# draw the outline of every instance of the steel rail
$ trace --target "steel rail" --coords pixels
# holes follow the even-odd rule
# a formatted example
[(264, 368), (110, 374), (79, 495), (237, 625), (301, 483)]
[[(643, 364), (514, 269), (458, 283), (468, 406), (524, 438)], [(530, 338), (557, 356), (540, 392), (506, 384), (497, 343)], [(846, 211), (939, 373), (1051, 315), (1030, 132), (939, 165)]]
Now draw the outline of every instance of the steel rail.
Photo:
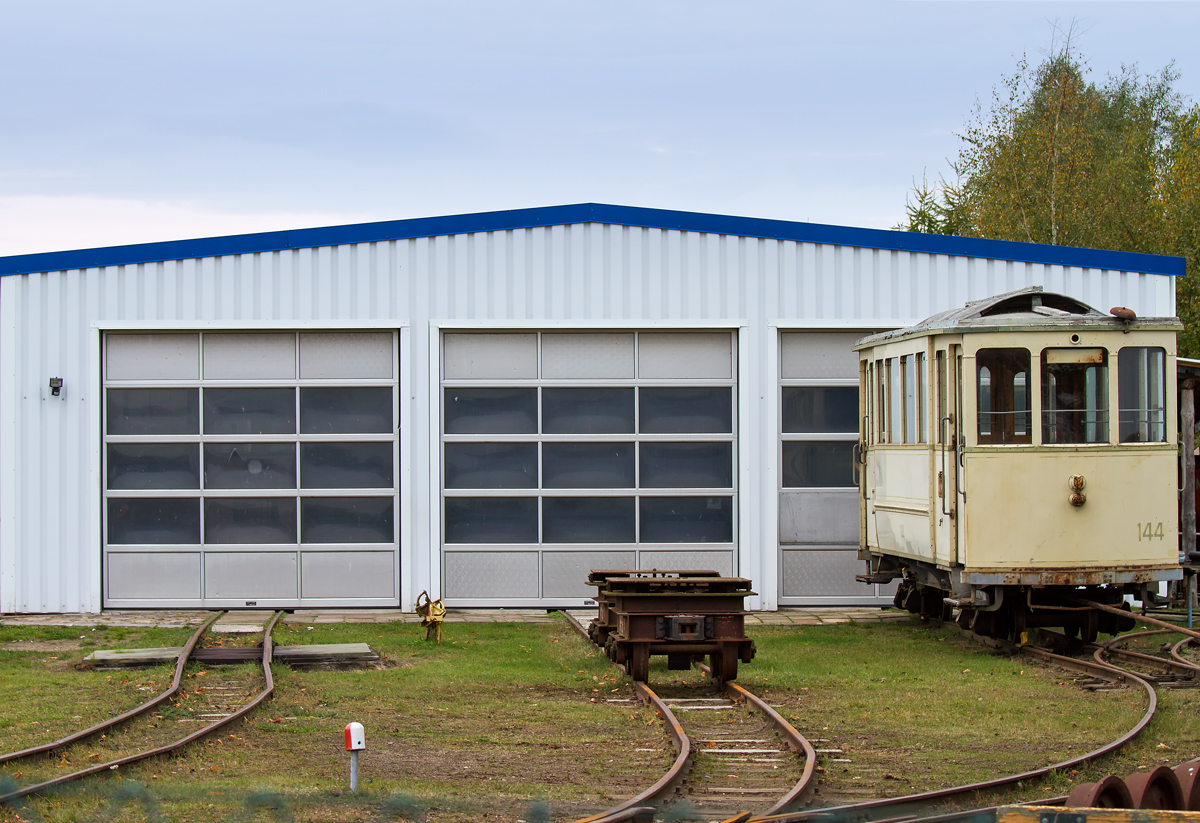
[[(1155, 714), (1157, 707), (1157, 694), (1152, 684), (1135, 673), (1111, 665), (1067, 658), (1037, 647), (1022, 647), (992, 638), (983, 638), (954, 624), (940, 621), (929, 622), (952, 627), (965, 636), (983, 641), (985, 645), (1012, 653), (1025, 654), (1060, 667), (1088, 674), (1112, 682), (1132, 681), (1141, 687), (1147, 695), (1149, 705), (1141, 720), (1130, 730), (1114, 741), (1085, 754), (1053, 765), (977, 783), (899, 797), (868, 801), (864, 803), (782, 814), (750, 817), (751, 823), (801, 823), (831, 819), (844, 823), (859, 821), (880, 821), (881, 814), (891, 818), (911, 816), (907, 811), (918, 811), (936, 802), (1010, 786), (1025, 781), (1044, 777), (1052, 772), (1074, 767), (1112, 752), (1129, 742), (1143, 731)], [(1060, 798), (1040, 801), (1051, 804)]]
[[(786, 812), (806, 802), (816, 790), (816, 752), (810, 742), (791, 724), (761, 698), (732, 681), (727, 681), (724, 685), (726, 691), (735, 702), (743, 701), (753, 706), (771, 721), (787, 746), (794, 752), (804, 756), (805, 762), (801, 777), (794, 786), (777, 801), (763, 814), (768, 816)], [(711, 668), (702, 663), (697, 663), (696, 667), (711, 677), (712, 673)]]
[[(265, 684), (263, 689), (254, 699), (237, 711), (173, 742), (160, 747), (124, 757), (58, 777), (54, 779), (15, 790), (0, 796), (0, 805), (22, 797), (42, 793), (51, 788), (98, 773), (113, 770), (143, 760), (173, 752), (222, 728), (242, 718), (272, 694), (274, 685), (270, 667), (273, 657), (273, 644), (271, 635), (283, 612), (276, 612), (264, 630), (262, 667)], [(177, 668), (180, 673), (188, 657), (181, 652)]]
[[(644, 816), (647, 808), (655, 808), (674, 792), (691, 769), (691, 743), (678, 720), (665, 702), (643, 682), (633, 681), (635, 692), (640, 700), (652, 706), (661, 716), (677, 755), (670, 769), (652, 786), (634, 797), (599, 814), (575, 821), (575, 823), (615, 823)], [(573, 616), (566, 612), (562, 612), (572, 627), (591, 643), (586, 630)]]
[(1106, 654), (1130, 659), (1148, 666), (1155, 666), (1173, 673), (1183, 672), (1179, 676), (1194, 680), (1200, 670), (1200, 666), (1186, 662), (1116, 647), (1111, 644), (1126, 638), (1119, 637), (1100, 645), (1092, 655), (1097, 662), (1102, 664), (1107, 663), (1103, 658)]
[[(1024, 654), (1059, 667), (1079, 672), (1114, 683), (1134, 683), (1142, 688), (1147, 697), (1148, 705), (1144, 715), (1136, 725), (1116, 740), (1085, 754), (1049, 766), (986, 781), (895, 798), (880, 799), (857, 804), (802, 811), (769, 812), (759, 815), (740, 815), (732, 819), (752, 823), (820, 823), (827, 818), (842, 823), (898, 821), (919, 816), (921, 810), (936, 802), (1006, 787), (1028, 780), (1042, 778), (1055, 771), (1072, 768), (1113, 752), (1139, 735), (1149, 723), (1157, 709), (1157, 694), (1152, 684), (1134, 672), (1109, 664), (1069, 658), (1038, 647), (1024, 646), (981, 636), (963, 629), (954, 623), (930, 622), (950, 626), (963, 635), (998, 650), (1013, 654)], [(631, 818), (601, 817), (587, 819), (586, 823), (613, 823)], [(1058, 805), (1066, 801), (1063, 797), (1039, 799), (1039, 804)], [(586, 631), (571, 615), (566, 615), (574, 627), (586, 637)], [(815, 768), (815, 756), (809, 763)]]
[[(1080, 649), (1093, 652), (1093, 658), (1103, 665), (1106, 661), (1096, 655), (1098, 651), (1118, 656), (1123, 656), (1172, 671), (1183, 670), (1186, 674), (1178, 675), (1189, 680), (1196, 680), (1195, 672), (1200, 670), (1200, 665), (1187, 660), (1177, 653), (1177, 649), (1188, 643), (1195, 642), (1190, 638), (1186, 638), (1175, 646), (1171, 653), (1172, 660), (1157, 656), (1121, 648), (1115, 644), (1135, 639), (1164, 634), (1178, 634), (1174, 629), (1155, 629), (1120, 635), (1102, 643), (1081, 644)], [(1062, 633), (1043, 628), (1041, 632), (1058, 640), (1068, 642), (1072, 640)], [(1150, 680), (1168, 685), (1176, 680), (1166, 680), (1156, 675), (1147, 675)]]
[(172, 697), (180, 690), (184, 668), (189, 657), (203, 634), (225, 612), (218, 612), (203, 622), (182, 648), (178, 657), (172, 682), (168, 688), (156, 696), (134, 708), (107, 720), (52, 742), (5, 754), (0, 755), (0, 763), (5, 763), (44, 753), (73, 744), (110, 729), (126, 721), (151, 710)]
[(1188, 666), (1193, 666), (1197, 665), (1183, 657), (1181, 649), (1189, 645), (1197, 645), (1195, 639), (1190, 637), (1186, 637), (1177, 643), (1171, 648), (1170, 653), (1172, 658)]
[[(751, 705), (771, 721), (789, 749), (804, 756), (805, 762), (801, 777), (796, 784), (769, 808), (765, 814), (781, 813), (807, 801), (816, 789), (816, 752), (810, 742), (793, 726), (760, 697), (730, 680), (724, 684), (725, 692), (736, 702), (744, 702)], [(612, 817), (611, 813), (623, 813), (641, 806), (655, 803), (671, 791), (684, 776), (682, 772), (676, 777), (669, 772), (655, 786), (624, 804), (600, 816), (579, 821), (576, 823), (616, 823), (619, 818)], [(634, 681), (634, 687), (641, 697), (642, 690), (650, 694), (668, 727), (668, 732), (679, 754), (674, 765), (690, 770), (690, 762), (684, 768), (681, 761), (690, 757), (690, 746), (685, 733), (673, 714), (644, 683)], [(590, 642), (586, 629), (572, 615), (564, 613), (571, 625)], [(706, 665), (698, 663), (697, 668), (711, 677), (713, 671)], [(732, 820), (750, 819), (751, 813), (743, 813)]]

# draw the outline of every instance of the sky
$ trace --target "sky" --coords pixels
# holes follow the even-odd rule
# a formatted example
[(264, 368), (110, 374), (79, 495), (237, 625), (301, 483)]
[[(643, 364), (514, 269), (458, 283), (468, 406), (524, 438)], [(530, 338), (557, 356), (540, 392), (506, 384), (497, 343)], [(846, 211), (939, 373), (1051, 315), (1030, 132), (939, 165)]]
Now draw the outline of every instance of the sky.
[(946, 174), (974, 105), (991, 106), (993, 90), (1025, 55), (1035, 64), (1068, 28), (1098, 82), (1127, 63), (1151, 74), (1174, 62), (1179, 93), (1200, 101), (1200, 2), (1068, 2), (963, 0), (863, 2), (540, 2), (536, 0), (412, 2), (405, 0), (154, 2), (18, 0), (0, 10), (0, 255), (583, 202), (595, 202), (881, 228), (900, 223), (913, 180)]

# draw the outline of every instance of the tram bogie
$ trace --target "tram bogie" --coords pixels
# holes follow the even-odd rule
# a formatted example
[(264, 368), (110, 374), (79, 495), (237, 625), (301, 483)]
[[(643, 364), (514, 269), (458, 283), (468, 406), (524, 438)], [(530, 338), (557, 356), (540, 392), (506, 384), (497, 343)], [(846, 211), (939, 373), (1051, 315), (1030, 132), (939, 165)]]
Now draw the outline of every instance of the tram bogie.
[(860, 490), (860, 556), (868, 565), (860, 580), (879, 584), (899, 580), (895, 604), (916, 613), (955, 620), (986, 635), (1018, 637), (1028, 627), (1059, 627), (1086, 639), (1131, 628), (1132, 620), (1086, 607), (1084, 601), (1120, 604), (1127, 595), (1152, 603), (1162, 582), (1182, 578), (1178, 552), (1175, 360), (1178, 319), (1109, 317), (1073, 299), (1035, 287), (990, 298), (933, 317), (913, 327), (860, 339), (860, 440), (856, 461)]

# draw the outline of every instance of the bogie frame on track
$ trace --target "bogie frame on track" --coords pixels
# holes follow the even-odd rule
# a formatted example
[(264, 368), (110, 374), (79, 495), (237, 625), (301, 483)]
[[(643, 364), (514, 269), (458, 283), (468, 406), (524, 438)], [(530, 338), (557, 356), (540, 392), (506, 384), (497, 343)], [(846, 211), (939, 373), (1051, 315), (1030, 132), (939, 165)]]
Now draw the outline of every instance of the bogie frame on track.
[(667, 655), (669, 669), (686, 670), (707, 654), (714, 677), (719, 683), (735, 680), (739, 662), (750, 663), (755, 653), (754, 642), (744, 635), (744, 598), (755, 594), (746, 578), (723, 577), (713, 570), (650, 570), (591, 570), (587, 583), (597, 588), (598, 615), (588, 628), (589, 638), (636, 681), (647, 681), (651, 655)]

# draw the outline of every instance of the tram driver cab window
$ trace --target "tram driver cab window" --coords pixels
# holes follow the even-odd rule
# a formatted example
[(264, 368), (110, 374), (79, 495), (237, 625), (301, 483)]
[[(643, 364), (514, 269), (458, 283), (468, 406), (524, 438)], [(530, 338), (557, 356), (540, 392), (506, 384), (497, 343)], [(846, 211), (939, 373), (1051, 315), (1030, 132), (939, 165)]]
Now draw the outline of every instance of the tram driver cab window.
[(1049, 348), (1042, 351), (1042, 440), (1048, 444), (1108, 443), (1108, 413), (1107, 350), (1103, 348)]
[(979, 350), (976, 354), (977, 380), (978, 440), (979, 444), (1028, 444), (1032, 442), (1031, 409), (1029, 382), (1031, 355), (1025, 348), (991, 348)]
[(1166, 385), (1165, 350), (1160, 347), (1124, 347), (1119, 350), (1118, 357), (1119, 442), (1164, 442), (1166, 438)]

